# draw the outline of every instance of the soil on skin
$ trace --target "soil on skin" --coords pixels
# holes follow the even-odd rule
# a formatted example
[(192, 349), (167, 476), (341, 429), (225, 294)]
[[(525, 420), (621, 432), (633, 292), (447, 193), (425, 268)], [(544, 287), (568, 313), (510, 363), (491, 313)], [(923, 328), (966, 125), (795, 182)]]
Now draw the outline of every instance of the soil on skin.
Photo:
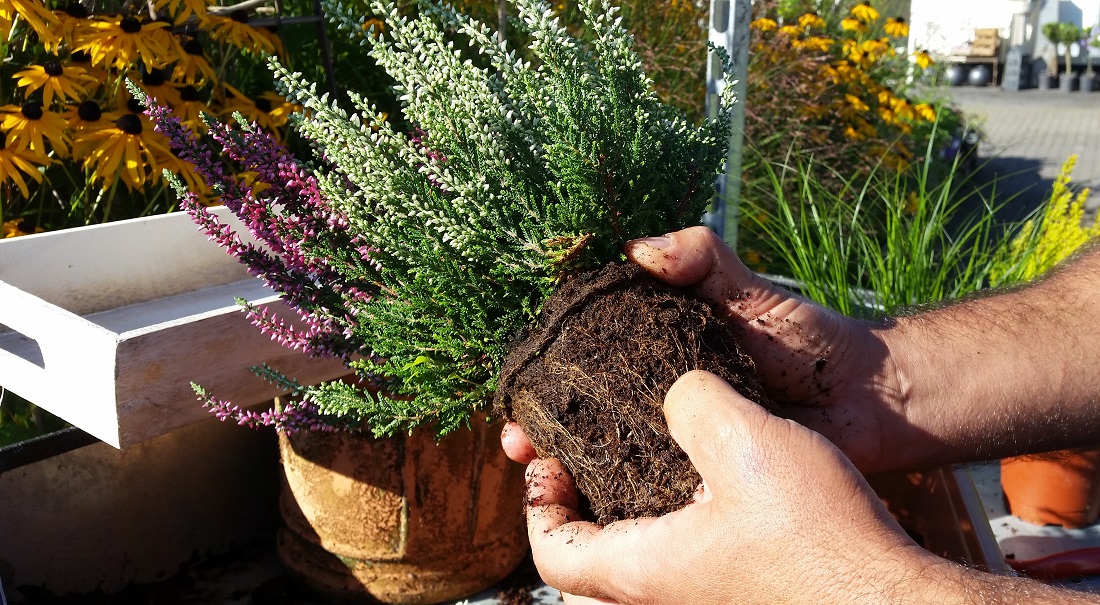
[(684, 453), (671, 438), (663, 413), (663, 399), (670, 386), (687, 371), (702, 369), (722, 377), (747, 398), (772, 408), (756, 375), (754, 362), (738, 348), (738, 326), (722, 318), (708, 303), (657, 281), (635, 265), (615, 264), (568, 281), (543, 307), (541, 324), (513, 347), (501, 373), (497, 403), (505, 415), (520, 424), (541, 457), (557, 457), (573, 476), (597, 523), (605, 524), (624, 519), (667, 514), (688, 503), (702, 480)]

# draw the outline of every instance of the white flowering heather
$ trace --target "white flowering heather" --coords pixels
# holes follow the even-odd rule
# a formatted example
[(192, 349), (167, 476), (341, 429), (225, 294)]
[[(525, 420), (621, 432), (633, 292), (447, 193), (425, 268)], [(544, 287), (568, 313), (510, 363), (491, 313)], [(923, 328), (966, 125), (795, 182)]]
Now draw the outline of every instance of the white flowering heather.
[[(352, 95), (358, 113), (349, 113), (316, 92), (316, 87), (274, 61), (271, 65), (287, 98), (308, 108), (295, 125), (313, 143), (320, 159), (311, 174), (343, 233), (293, 247), (324, 258), (325, 280), (334, 271), (345, 284), (324, 290), (338, 293), (344, 309), (322, 313), (355, 350), (343, 357), (360, 375), (390, 378), (383, 395), (361, 393), (342, 381), (309, 389), (307, 397), (324, 414), (353, 415), (380, 435), (431, 422), (441, 434), (468, 423), (471, 413), (486, 406), (511, 340), (534, 323), (543, 300), (571, 273), (622, 259), (621, 246), (631, 238), (664, 233), (697, 223), (713, 195), (713, 184), (726, 153), (728, 115), (696, 127), (657, 99), (613, 7), (603, 0), (592, 3), (584, 13), (594, 41), (587, 45), (570, 36), (543, 1), (514, 0), (527, 49), (512, 51), (488, 28), (446, 6), (422, 4), (416, 17), (402, 16), (393, 3), (375, 2), (371, 10), (387, 24), (382, 33), (364, 30), (365, 18), (353, 17), (340, 3), (326, 6), (350, 35), (361, 37), (370, 55), (394, 78), (404, 120), (390, 121), (366, 100)], [(354, 250), (328, 249), (341, 240)]]

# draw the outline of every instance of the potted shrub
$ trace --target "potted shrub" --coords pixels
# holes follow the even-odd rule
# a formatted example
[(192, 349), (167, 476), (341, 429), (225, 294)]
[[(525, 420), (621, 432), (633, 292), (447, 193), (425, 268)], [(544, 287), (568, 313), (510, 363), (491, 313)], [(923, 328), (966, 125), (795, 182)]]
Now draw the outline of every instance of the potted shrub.
[(1042, 32), (1052, 44), (1064, 46), (1065, 56), (1065, 68), (1059, 79), (1059, 89), (1063, 92), (1071, 92), (1076, 79), (1072, 70), (1072, 56), (1070, 50), (1071, 45), (1079, 43), (1087, 33), (1079, 27), (1071, 23), (1059, 22), (1053, 22), (1042, 25)]
[[(622, 262), (625, 241), (699, 224), (726, 153), (732, 92), (726, 94), (718, 118), (694, 125), (657, 98), (609, 2), (583, 6), (590, 45), (571, 37), (545, 4), (530, 0), (515, 1), (526, 49), (515, 52), (490, 29), (446, 6), (423, 5), (417, 16), (404, 18), (392, 3), (375, 3), (373, 22), (331, 2), (326, 8), (393, 78), (403, 114), (391, 118), (357, 95), (353, 114), (317, 94), (315, 86), (272, 59), (271, 66), (287, 97), (310, 113), (294, 125), (318, 150), (312, 163), (295, 159), (262, 132), (209, 122), (210, 133), (254, 180), (244, 183), (227, 175), (175, 116), (155, 105), (150, 112), (181, 157), (191, 162), (260, 243), (248, 245), (186, 192), (185, 207), (212, 238), (268, 282), (310, 327), (298, 332), (252, 308), (254, 322), (286, 345), (342, 359), (358, 378), (304, 387), (266, 367), (259, 373), (285, 386), (293, 396), (280, 410), (250, 415), (196, 387), (206, 404), (223, 417), (290, 429), (357, 428), (381, 437), (412, 431), (453, 434), (478, 424), (481, 410), (520, 421), (541, 454), (562, 458), (591, 502), (593, 516), (602, 521), (671, 511), (690, 501), (700, 478), (668, 434), (661, 409), (662, 394), (686, 370), (703, 367), (722, 376), (762, 403), (767, 403), (748, 358), (739, 352), (735, 333), (708, 304), (661, 284)], [(611, 452), (617, 459), (606, 459), (608, 441), (622, 434), (636, 439)]]
[(1091, 34), (1096, 28), (1095, 27), (1085, 31), (1089, 32), (1088, 45), (1086, 49), (1086, 71), (1082, 76), (1080, 82), (1080, 88), (1081, 92), (1092, 92), (1096, 90), (1097, 86), (1097, 76), (1093, 68), (1093, 53), (1092, 48), (1100, 49), (1100, 34)]

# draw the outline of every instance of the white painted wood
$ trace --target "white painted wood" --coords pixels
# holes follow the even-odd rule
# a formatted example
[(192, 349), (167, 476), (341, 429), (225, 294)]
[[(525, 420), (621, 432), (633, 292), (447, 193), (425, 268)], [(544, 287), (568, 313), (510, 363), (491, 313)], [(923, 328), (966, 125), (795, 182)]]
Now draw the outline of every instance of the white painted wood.
[[(206, 417), (189, 384), (196, 381), (216, 395), (245, 407), (260, 403), (280, 394), (248, 370), (253, 366), (267, 362), (306, 383), (317, 382), (347, 373), (338, 361), (314, 359), (276, 344), (250, 324), (235, 302), (236, 296), (267, 305), (288, 321), (295, 314), (258, 280), (249, 276), (242, 266), (203, 236), (185, 214), (171, 214), (0, 241), (0, 384), (115, 447), (124, 447), (193, 423)], [(230, 216), (224, 208), (216, 210), (222, 218)]]

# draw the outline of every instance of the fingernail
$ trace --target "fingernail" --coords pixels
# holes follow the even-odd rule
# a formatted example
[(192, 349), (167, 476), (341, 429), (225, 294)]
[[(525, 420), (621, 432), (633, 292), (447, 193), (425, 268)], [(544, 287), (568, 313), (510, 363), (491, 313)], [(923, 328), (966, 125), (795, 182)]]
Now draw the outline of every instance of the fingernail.
[(637, 243), (644, 244), (656, 249), (664, 249), (668, 247), (672, 244), (671, 238), (662, 236), (663, 237), (649, 237), (637, 239), (631, 243)]

